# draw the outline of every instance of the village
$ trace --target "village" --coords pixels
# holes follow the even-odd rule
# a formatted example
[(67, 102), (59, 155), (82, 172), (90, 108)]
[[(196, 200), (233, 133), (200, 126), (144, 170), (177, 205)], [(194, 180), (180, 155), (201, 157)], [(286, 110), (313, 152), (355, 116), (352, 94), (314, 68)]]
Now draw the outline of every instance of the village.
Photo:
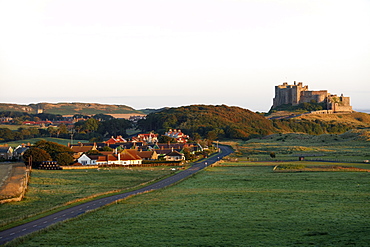
[[(38, 165), (40, 169), (71, 169), (79, 167), (114, 166), (130, 166), (153, 165), (153, 164), (162, 165), (165, 163), (171, 164), (184, 162), (187, 160), (193, 160), (199, 153), (205, 156), (209, 153), (209, 148), (199, 143), (189, 143), (189, 136), (176, 129), (170, 129), (163, 135), (173, 142), (161, 143), (158, 142), (158, 134), (152, 133), (139, 134), (126, 139), (121, 136), (112, 137), (106, 141), (100, 142), (89, 142), (85, 143), (79, 142), (75, 144), (68, 143), (68, 147), (71, 151), (74, 161), (69, 167), (61, 166), (54, 161), (45, 161)], [(4, 160), (22, 160), (24, 153), (33, 146), (29, 143), (20, 145), (14, 148), (5, 144), (0, 147), (0, 158)], [(23, 161), (27, 164), (27, 159)]]

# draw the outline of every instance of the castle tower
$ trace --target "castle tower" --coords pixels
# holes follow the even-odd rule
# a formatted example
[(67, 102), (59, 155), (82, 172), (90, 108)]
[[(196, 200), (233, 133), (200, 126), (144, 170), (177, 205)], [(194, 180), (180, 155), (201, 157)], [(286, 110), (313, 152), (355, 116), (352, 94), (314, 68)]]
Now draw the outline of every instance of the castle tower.
[(287, 82), (285, 82), (281, 85), (275, 86), (275, 96), (273, 100), (273, 108), (286, 104), (297, 105), (300, 103), (301, 97), (301, 92), (306, 91), (308, 90), (308, 86), (303, 86), (302, 82), (297, 83), (295, 82), (294, 81), (294, 85), (290, 85), (289, 86)]

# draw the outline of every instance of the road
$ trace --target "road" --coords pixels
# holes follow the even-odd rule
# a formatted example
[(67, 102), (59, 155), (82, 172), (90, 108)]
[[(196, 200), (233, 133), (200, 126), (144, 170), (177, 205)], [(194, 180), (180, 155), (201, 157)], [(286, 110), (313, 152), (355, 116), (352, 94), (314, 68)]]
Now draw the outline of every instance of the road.
[(78, 216), (101, 207), (108, 204), (114, 203), (115, 201), (124, 199), (128, 197), (147, 192), (160, 189), (166, 187), (182, 180), (201, 170), (233, 152), (230, 147), (220, 145), (221, 152), (220, 153), (209, 158), (196, 163), (189, 168), (157, 182), (142, 188), (133, 191), (102, 198), (81, 204), (61, 211), (25, 224), (0, 232), (0, 246), (19, 237), (24, 236), (52, 225)]

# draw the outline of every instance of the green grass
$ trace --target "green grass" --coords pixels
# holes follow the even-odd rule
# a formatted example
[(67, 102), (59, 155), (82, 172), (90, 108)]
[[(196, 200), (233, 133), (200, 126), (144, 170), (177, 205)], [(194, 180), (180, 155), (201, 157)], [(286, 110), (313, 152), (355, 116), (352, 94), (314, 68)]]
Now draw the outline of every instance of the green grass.
[(41, 170), (33, 170), (31, 176), (29, 187), (24, 199), (20, 202), (7, 203), (0, 206), (0, 226), (5, 226), (12, 222), (30, 217), (44, 212), (54, 208), (61, 207), (67, 203), (80, 200), (87, 197), (117, 190), (122, 190), (134, 187), (147, 182), (167, 175), (171, 173), (170, 167), (159, 167), (149, 168), (143, 167), (130, 169), (122, 168), (100, 169), (100, 171), (94, 169), (84, 170), (57, 170), (53, 171)]
[(273, 166), (271, 167), (278, 165), (291, 165), (300, 166), (302, 165), (307, 167), (310, 166), (345, 166), (353, 167), (365, 169), (370, 169), (370, 163), (351, 163), (329, 162), (316, 162), (308, 161), (272, 161), (250, 162), (246, 161), (230, 162), (227, 161), (222, 163), (221, 162), (220, 166), (240, 166), (238, 167), (245, 166)]
[(318, 159), (335, 161), (336, 160), (346, 162), (361, 162), (365, 160), (370, 160), (370, 141), (366, 140), (367, 136), (370, 134), (370, 130), (363, 130), (361, 131), (350, 131), (340, 135), (324, 135), (314, 136), (303, 134), (277, 134), (266, 137), (262, 139), (254, 139), (246, 141), (242, 141), (234, 142), (233, 145), (237, 151), (234, 156), (234, 157), (244, 161), (251, 160), (272, 160), (270, 156), (272, 152), (276, 154), (275, 160), (298, 160), (298, 156), (304, 156), (306, 160), (309, 159)]
[(258, 166), (254, 167), (213, 167), (203, 171), (175, 186), (134, 197), (128, 199), (51, 228), (45, 232), (26, 239), (24, 243), (16, 242), (17, 246), (168, 246), (344, 246), (348, 245), (367, 246), (370, 241), (370, 226), (368, 222), (370, 215), (370, 173), (342, 172), (312, 172), (290, 173), (274, 173), (270, 166)]
[[(54, 142), (67, 146), (71, 141), (70, 139), (57, 138), (49, 137), (44, 137), (40, 138), (35, 138), (22, 140), (16, 141), (6, 142), (9, 146), (16, 147), (21, 144), (23, 143), (26, 144), (28, 143), (33, 144), (40, 140), (44, 140)], [(89, 141), (87, 140), (73, 140), (73, 143), (77, 143), (80, 142), (85, 143)]]
[(20, 128), (27, 128), (34, 127), (36, 126), (24, 125), (18, 125), (4, 124), (0, 124), (0, 128), (7, 128), (11, 130), (18, 130)]

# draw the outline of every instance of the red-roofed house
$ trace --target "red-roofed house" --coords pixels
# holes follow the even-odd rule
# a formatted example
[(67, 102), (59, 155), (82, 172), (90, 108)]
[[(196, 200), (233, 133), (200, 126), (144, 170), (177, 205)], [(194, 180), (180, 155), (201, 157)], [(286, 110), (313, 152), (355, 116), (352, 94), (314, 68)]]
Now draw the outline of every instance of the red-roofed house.
[(115, 139), (113, 136), (108, 140), (104, 142), (107, 144), (113, 144), (117, 143), (128, 142), (121, 136), (117, 136)]
[(186, 143), (188, 141), (189, 137), (190, 136), (186, 135), (179, 130), (173, 129), (175, 130), (169, 129), (169, 131), (167, 132), (165, 132), (165, 136), (168, 136), (176, 139), (178, 143), (179, 142), (182, 143)]

